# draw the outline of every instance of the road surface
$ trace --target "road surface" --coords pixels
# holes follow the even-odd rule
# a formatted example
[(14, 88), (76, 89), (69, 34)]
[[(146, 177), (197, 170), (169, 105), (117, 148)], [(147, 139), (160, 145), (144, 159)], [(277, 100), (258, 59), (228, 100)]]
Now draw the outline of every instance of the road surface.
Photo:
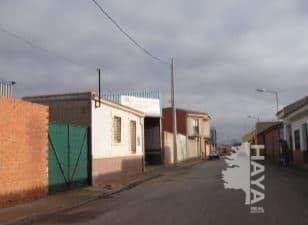
[(243, 191), (237, 190), (225, 190), (223, 184), (221, 177), (221, 172), (225, 165), (224, 160), (218, 161), (211, 161), (200, 164), (191, 168), (174, 170), (161, 177), (142, 184), (132, 189), (124, 191), (109, 198), (99, 200), (83, 207), (55, 216), (37, 224), (69, 224), (126, 225), (196, 225), (200, 224), (211, 225), (251, 225), (255, 224), (272, 225), (308, 225), (308, 172), (291, 169), (281, 169), (274, 167), (267, 168), (266, 179), (266, 199), (264, 203), (265, 214), (249, 214), (249, 207), (244, 205), (245, 196)]

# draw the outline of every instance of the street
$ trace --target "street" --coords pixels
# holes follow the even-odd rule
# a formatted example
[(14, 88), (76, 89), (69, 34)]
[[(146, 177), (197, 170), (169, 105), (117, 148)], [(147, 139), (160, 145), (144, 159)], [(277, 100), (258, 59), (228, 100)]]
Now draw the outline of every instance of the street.
[(163, 176), (140, 185), (134, 188), (122, 192), (105, 199), (102, 199), (82, 207), (60, 214), (37, 224), (104, 224), (111, 225), (115, 224), (154, 225), (159, 224), (168, 225), (175, 224), (179, 225), (183, 224), (232, 225), (260, 224), (269, 225), (273, 224), (286, 225), (304, 225), (308, 224), (308, 177), (305, 172), (294, 169), (280, 169), (274, 166), (267, 166), (266, 175), (266, 199), (264, 203), (265, 214), (250, 214), (249, 207), (244, 205), (245, 196), (243, 191), (237, 190), (225, 190), (223, 184), (221, 177), (221, 171), (226, 166), (223, 159), (219, 161), (209, 161), (190, 168), (180, 169), (170, 172)]

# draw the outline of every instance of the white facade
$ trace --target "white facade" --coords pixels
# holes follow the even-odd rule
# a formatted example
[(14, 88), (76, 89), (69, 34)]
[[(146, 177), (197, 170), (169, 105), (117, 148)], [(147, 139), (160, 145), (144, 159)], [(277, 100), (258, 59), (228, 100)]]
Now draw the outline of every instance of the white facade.
[(160, 99), (150, 98), (137, 97), (133, 96), (129, 96), (123, 95), (122, 97), (121, 95), (120, 102), (121, 104), (140, 111), (145, 113), (145, 116), (152, 117), (161, 117), (161, 112)]
[[(283, 119), (284, 127), (284, 139), (288, 141), (289, 144), (290, 142), (290, 138), (292, 135), (292, 149), (297, 150), (306, 151), (308, 150), (307, 141), (307, 131), (305, 131), (303, 125), (306, 124), (308, 125), (308, 105), (299, 110), (295, 112), (294, 112)], [(295, 146), (295, 131), (298, 130), (300, 135), (300, 149), (296, 149)]]
[[(93, 159), (111, 158), (115, 157), (138, 156), (143, 156), (144, 152), (144, 144), (143, 125), (144, 121), (142, 113), (138, 113), (120, 105), (106, 101), (102, 101), (101, 107), (97, 107), (98, 103), (92, 100), (91, 108), (92, 114), (91, 123), (92, 131), (92, 155)], [(113, 120), (114, 116), (121, 118), (121, 143), (115, 143), (113, 139)], [(130, 121), (136, 121), (136, 152), (131, 151)]]

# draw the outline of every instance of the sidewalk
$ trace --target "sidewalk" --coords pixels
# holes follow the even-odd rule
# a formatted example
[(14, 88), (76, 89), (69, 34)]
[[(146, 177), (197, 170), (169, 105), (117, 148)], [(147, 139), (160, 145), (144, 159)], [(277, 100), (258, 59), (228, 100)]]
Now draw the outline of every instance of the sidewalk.
[(124, 184), (120, 184), (102, 187), (87, 187), (51, 195), (41, 199), (6, 208), (0, 209), (0, 224), (9, 225), (31, 224), (36, 221), (45, 219), (55, 214), (76, 208), (97, 200), (98, 200), (131, 188), (148, 181), (159, 177), (169, 172), (175, 171), (182, 168), (188, 168), (201, 163), (205, 161), (199, 160), (197, 161), (193, 161), (182, 163), (176, 166), (169, 167), (161, 166), (153, 166), (146, 168), (145, 173), (137, 177), (132, 178)]

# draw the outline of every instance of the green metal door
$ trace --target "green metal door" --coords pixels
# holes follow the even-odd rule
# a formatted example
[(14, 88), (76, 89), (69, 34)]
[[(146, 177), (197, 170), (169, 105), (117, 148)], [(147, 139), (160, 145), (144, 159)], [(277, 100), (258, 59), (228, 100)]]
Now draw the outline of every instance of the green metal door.
[(49, 187), (49, 191), (52, 192), (60, 191), (65, 189), (89, 184), (89, 167), (88, 144), (88, 132), (87, 128), (65, 124), (51, 123), (49, 127), (49, 150), (48, 163)]

